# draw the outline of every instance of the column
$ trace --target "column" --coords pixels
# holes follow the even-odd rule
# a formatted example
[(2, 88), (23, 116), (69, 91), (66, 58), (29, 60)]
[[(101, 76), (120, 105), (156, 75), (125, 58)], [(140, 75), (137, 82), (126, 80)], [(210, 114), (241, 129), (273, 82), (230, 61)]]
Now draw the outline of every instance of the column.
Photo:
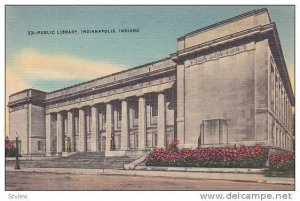
[(185, 108), (184, 110), (185, 104), (184, 96), (185, 92), (185, 68), (183, 64), (179, 64), (181, 65), (177, 65), (177, 108), (177, 116), (176, 120), (177, 126), (177, 140), (179, 140), (179, 144), (181, 145), (185, 144), (185, 112), (184, 114)]
[(279, 138), (278, 127), (276, 125), (276, 144), (274, 145), (279, 146), (279, 143), (280, 139)]
[(91, 150), (92, 152), (96, 152), (99, 151), (98, 142), (98, 108), (96, 106), (92, 106), (91, 109)]
[(46, 156), (51, 156), (51, 140), (52, 142), (51, 133), (51, 123), (52, 117), (51, 119), (51, 114), (46, 114)]
[(289, 129), (291, 134), (292, 134), (293, 120), (294, 122), (293, 116), (292, 107), (293, 106), (289, 105), (289, 121), (290, 119), (289, 125)]
[(290, 118), (290, 107), (289, 100), (288, 98), (287, 107), (287, 126), (289, 133), (291, 133), (290, 124), (291, 119)]
[(285, 125), (288, 129), (288, 98), (286, 92), (285, 95)]
[[(280, 90), (280, 83), (279, 83), (278, 84), (278, 95), (277, 93), (278, 97), (277, 96), (278, 100), (277, 111), (277, 116), (280, 121), (280, 95), (281, 97)], [(278, 83), (279, 81), (279, 80), (278, 78)]]
[(274, 117), (273, 119), (274, 123), (273, 124), (273, 130), (272, 137), (273, 135), (272, 140), (272, 145), (275, 145), (276, 146), (277, 142), (277, 138), (276, 134), (277, 136), (276, 129), (276, 121)]
[(31, 136), (32, 138), (32, 105), (30, 102), (28, 105), (27, 113), (28, 111), (27, 116), (28, 120), (27, 127), (28, 131), (27, 129), (27, 143), (23, 143), (26, 144), (27, 144), (27, 155), (28, 155), (32, 154), (33, 142)]
[(111, 103), (107, 103), (106, 106), (106, 151), (110, 151), (111, 150), (111, 146), (112, 130), (112, 107)]
[(280, 117), (282, 117), (281, 122), (284, 126), (284, 98), (283, 87), (281, 91), (281, 97), (282, 95), (281, 99), (282, 97), (281, 102), (282, 100), (281, 105), (281, 112), (282, 116)]
[[(67, 128), (68, 134), (69, 139), (70, 137), (71, 143), (70, 141), (71, 145), (71, 152), (74, 152), (75, 150), (75, 141), (74, 126), (74, 116), (73, 111), (68, 111), (67, 117), (68, 119), (68, 130)], [(64, 145), (67, 146), (69, 145)]]
[(165, 147), (166, 139), (164, 138), (166, 138), (165, 134), (166, 130), (166, 122), (165, 105), (165, 96), (163, 93), (159, 93), (158, 96), (158, 114), (157, 129), (158, 133), (157, 134), (157, 146), (158, 148), (163, 147)]
[(278, 111), (278, 101), (279, 99), (278, 86), (279, 88), (278, 84), (277, 71), (276, 73), (276, 82), (275, 80), (276, 84), (275, 94), (276, 92), (275, 97), (275, 104), (276, 102), (275, 107), (275, 113), (277, 117), (278, 118), (279, 118)]
[(128, 148), (128, 140), (129, 136), (128, 120), (128, 104), (126, 100), (122, 100), (121, 111), (122, 109), (121, 116), (122, 114), (121, 131), (121, 150), (127, 150)]
[(273, 87), (272, 85), (273, 89), (273, 111), (275, 115), (276, 113), (276, 71), (275, 67), (276, 68), (274, 64), (273, 69)]
[(63, 140), (62, 126), (62, 122), (63, 124), (62, 119), (63, 121), (62, 115), (61, 113), (57, 113), (57, 153), (60, 154), (62, 153), (63, 142), (64, 138)]
[(146, 104), (145, 97), (139, 97), (138, 113), (138, 135), (139, 141), (138, 143), (139, 149), (144, 150), (146, 147)]
[(285, 90), (283, 90), (283, 124), (286, 125), (286, 109), (285, 104), (286, 106), (286, 101)]
[(283, 147), (283, 133), (280, 128), (280, 147)]
[(86, 152), (86, 123), (85, 112), (83, 108), (80, 108), (79, 111), (79, 126), (78, 124), (79, 128), (79, 141), (78, 145), (79, 143), (78, 151), (82, 152)]

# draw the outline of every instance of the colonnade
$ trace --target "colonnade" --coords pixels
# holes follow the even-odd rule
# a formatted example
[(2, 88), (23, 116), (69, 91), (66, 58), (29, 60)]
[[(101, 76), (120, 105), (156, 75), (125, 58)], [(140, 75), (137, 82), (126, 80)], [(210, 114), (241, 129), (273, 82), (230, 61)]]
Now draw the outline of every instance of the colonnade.
[[(59, 112), (46, 114), (46, 151), (47, 155), (51, 155), (54, 153), (60, 154), (63, 152), (85, 152), (87, 151), (96, 152), (100, 150), (101, 143), (100, 136), (105, 136), (105, 151), (122, 150), (126, 150), (130, 149), (129, 143), (129, 134), (130, 130), (129, 125), (129, 102), (130, 98), (119, 100), (115, 100), (108, 102), (98, 103), (94, 105), (86, 106), (79, 108), (74, 107), (74, 108), (65, 111), (63, 107)], [(140, 150), (145, 150), (147, 147), (147, 122), (146, 124), (147, 112), (146, 107), (147, 95), (134, 98), (138, 101), (137, 105), (138, 123), (137, 127), (138, 133), (138, 147), (134, 147)], [(164, 147), (166, 143), (166, 111), (165, 96), (164, 92), (159, 92), (156, 97), (157, 97), (157, 147)], [(119, 125), (120, 125), (120, 146), (114, 146), (113, 143), (117, 144), (113, 139)], [(116, 109), (115, 105), (119, 105), (118, 110)]]

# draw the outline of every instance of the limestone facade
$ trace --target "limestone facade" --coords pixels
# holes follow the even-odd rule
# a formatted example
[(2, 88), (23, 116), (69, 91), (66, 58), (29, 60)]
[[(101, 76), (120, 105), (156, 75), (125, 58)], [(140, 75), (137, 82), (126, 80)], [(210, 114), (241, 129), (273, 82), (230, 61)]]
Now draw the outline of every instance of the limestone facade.
[(187, 34), (177, 39), (178, 49), (175, 53), (164, 59), (66, 88), (48, 93), (33, 89), (25, 90), (11, 95), (8, 104), (9, 109), (10, 137), (14, 139), (16, 132), (20, 137), (22, 154), (35, 155), (60, 155), (64, 152), (96, 152), (103, 151), (108, 156), (142, 154), (153, 148), (164, 147), (173, 140), (178, 139), (180, 147), (187, 148), (241, 144), (250, 145), (259, 144), (279, 149), (293, 149), (294, 139), (293, 134), (294, 120), (292, 110), (294, 103), (294, 97), (275, 24), (270, 18), (266, 9), (252, 11)]

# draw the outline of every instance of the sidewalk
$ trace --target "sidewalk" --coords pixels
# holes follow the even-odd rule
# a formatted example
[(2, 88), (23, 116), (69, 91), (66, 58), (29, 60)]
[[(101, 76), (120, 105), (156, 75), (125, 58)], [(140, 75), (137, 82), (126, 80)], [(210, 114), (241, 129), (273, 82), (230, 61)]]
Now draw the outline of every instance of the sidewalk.
[[(58, 158), (60, 157), (54, 156), (49, 157), (41, 156), (33, 156), (35, 157), (27, 156), (29, 157), (24, 156), (23, 157), (19, 157), (19, 160), (22, 161), (38, 160), (49, 160)], [(17, 159), (14, 157), (5, 157), (5, 161), (14, 161)]]
[(138, 170), (129, 170), (107, 169), (87, 169), (65, 168), (21, 168), (21, 170), (15, 170), (14, 167), (6, 167), (6, 171), (26, 172), (49, 173), (77, 174), (96, 175), (115, 175), (134, 176), (157, 177), (169, 177), (173, 178), (194, 179), (200, 179), (221, 180), (234, 181), (245, 182), (266, 183), (271, 184), (275, 184), (294, 185), (295, 183), (294, 178), (273, 178), (265, 177), (261, 174), (254, 174), (232, 173), (220, 173), (214, 172), (216, 173), (208, 172), (210, 173), (202, 172), (191, 172), (169, 171), (160, 171)]

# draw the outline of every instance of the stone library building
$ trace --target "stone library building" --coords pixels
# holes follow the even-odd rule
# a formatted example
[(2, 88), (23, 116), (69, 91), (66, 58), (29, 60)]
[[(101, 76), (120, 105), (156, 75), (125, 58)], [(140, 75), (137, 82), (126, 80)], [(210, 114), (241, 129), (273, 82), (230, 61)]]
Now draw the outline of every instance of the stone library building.
[(34, 89), (28, 89), (10, 95), (8, 104), (9, 110), (9, 123), (10, 139), (14, 139), (18, 135), (20, 142), (20, 150), (22, 155), (34, 155), (59, 156), (67, 152), (103, 152), (107, 156), (120, 156), (124, 155), (133, 156), (143, 155), (153, 148), (164, 147), (173, 140), (179, 140), (179, 148), (190, 148), (215, 146), (254, 145), (259, 144), (275, 150), (294, 150), (294, 119), (292, 110), (295, 104), (295, 100), (276, 25), (271, 20), (267, 9), (260, 9), (243, 14), (186, 34), (177, 39), (177, 51), (167, 57), (160, 60), (65, 88), (50, 92), (46, 92)]

